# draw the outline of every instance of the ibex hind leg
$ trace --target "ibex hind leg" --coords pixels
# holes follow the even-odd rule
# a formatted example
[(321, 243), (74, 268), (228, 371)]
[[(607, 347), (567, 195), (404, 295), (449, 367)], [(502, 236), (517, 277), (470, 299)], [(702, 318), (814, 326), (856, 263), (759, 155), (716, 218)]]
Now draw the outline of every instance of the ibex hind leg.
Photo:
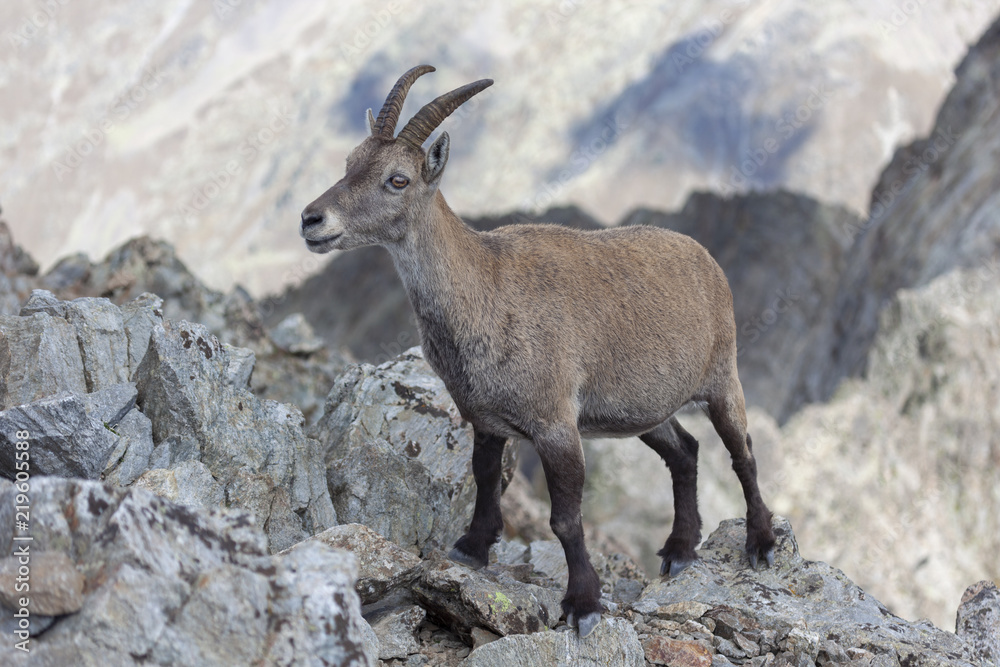
[(756, 462), (752, 452), (752, 441), (747, 431), (744, 399), (738, 379), (734, 378), (727, 393), (721, 397), (710, 398), (708, 402), (709, 415), (715, 429), (730, 453), (733, 468), (742, 486), (747, 507), (747, 530), (746, 549), (751, 566), (756, 568), (759, 560), (763, 559), (771, 566), (774, 561), (774, 549), (776, 541), (771, 522), (771, 513), (763, 501), (758, 487)]
[(649, 432), (640, 436), (641, 440), (651, 448), (664, 460), (671, 474), (674, 500), (674, 518), (671, 532), (664, 546), (658, 553), (662, 560), (660, 574), (674, 576), (681, 572), (698, 558), (695, 550), (701, 539), (701, 520), (697, 505), (697, 462), (699, 446), (697, 440), (686, 431), (675, 418), (671, 418)]

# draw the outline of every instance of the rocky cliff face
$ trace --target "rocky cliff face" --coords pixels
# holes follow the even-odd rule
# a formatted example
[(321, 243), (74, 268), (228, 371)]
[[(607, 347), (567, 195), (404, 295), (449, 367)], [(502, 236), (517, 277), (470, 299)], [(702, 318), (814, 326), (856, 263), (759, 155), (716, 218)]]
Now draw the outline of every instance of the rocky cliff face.
[(997, 278), (996, 264), (1000, 254), (1000, 218), (995, 214), (1000, 203), (1000, 180), (994, 162), (1000, 128), (997, 111), (1000, 100), (1000, 21), (994, 23), (970, 50), (956, 71), (957, 82), (940, 108), (932, 131), (919, 141), (898, 150), (873, 190), (869, 215), (860, 226), (843, 230), (854, 240), (845, 269), (840, 276), (836, 299), (820, 336), (824, 339), (809, 362), (814, 369), (801, 385), (801, 391), (811, 400), (825, 400), (843, 377), (864, 373), (868, 349), (876, 333), (882, 309), (899, 288), (922, 286), (955, 267), (976, 270)]

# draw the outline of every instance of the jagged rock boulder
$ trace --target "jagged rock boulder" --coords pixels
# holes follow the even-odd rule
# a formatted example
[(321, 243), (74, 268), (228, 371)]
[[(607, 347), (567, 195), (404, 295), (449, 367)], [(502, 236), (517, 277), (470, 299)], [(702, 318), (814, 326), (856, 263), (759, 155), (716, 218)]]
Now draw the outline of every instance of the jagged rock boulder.
[[(340, 522), (363, 523), (390, 540), (418, 554), (432, 548), (450, 547), (467, 529), (475, 502), (475, 485), (471, 472), (472, 428), (463, 421), (443, 384), (425, 362), (419, 348), (414, 348), (378, 367), (365, 364), (350, 367), (337, 381), (327, 397), (324, 415), (309, 433), (321, 443), (331, 497)], [(512, 477), (514, 445), (509, 444), (505, 456), (505, 483)]]
[(835, 564), (897, 614), (908, 619), (929, 618), (940, 627), (952, 628), (952, 613), (968, 583), (996, 576), (1000, 539), (1000, 498), (996, 493), (996, 480), (1000, 474), (1000, 364), (1000, 273), (977, 269), (951, 272), (918, 289), (901, 290), (884, 310), (868, 358), (868, 378), (848, 380), (828, 404), (807, 407), (767, 441), (754, 436), (755, 451), (760, 451), (762, 491), (774, 509), (794, 521), (800, 545), (816, 558)]
[(731, 659), (747, 660), (767, 653), (795, 661), (805, 657), (811, 665), (825, 654), (828, 660), (852, 650), (863, 650), (892, 664), (929, 665), (977, 665), (971, 645), (925, 621), (914, 624), (895, 616), (877, 600), (864, 592), (840, 571), (824, 563), (802, 559), (788, 520), (775, 518), (774, 525), (778, 540), (774, 566), (754, 571), (745, 558), (745, 523), (743, 519), (724, 521), (699, 550), (700, 559), (677, 576), (651, 584), (631, 608), (646, 617), (676, 613), (676, 605), (693, 601), (712, 608), (701, 616), (710, 619), (714, 649)]
[(488, 566), (482, 570), (475, 571), (445, 559), (435, 559), (426, 565), (419, 581), (415, 584), (414, 589), (418, 602), (443, 624), (471, 642), (471, 630), (476, 627), (484, 627), (501, 636), (531, 633), (548, 630), (557, 624), (562, 613), (560, 604), (564, 591), (519, 581), (503, 568)]
[(589, 636), (581, 640), (576, 632), (571, 630), (541, 632), (527, 635), (513, 635), (488, 643), (472, 652), (463, 663), (463, 667), (508, 667), (513, 664), (528, 667), (644, 667), (644, 653), (634, 629), (627, 620), (620, 618), (607, 618), (602, 620)]
[(363, 604), (377, 603), (399, 589), (407, 589), (418, 576), (422, 560), (362, 524), (344, 524), (329, 528), (290, 548), (297, 549), (314, 541), (353, 553), (358, 562), (358, 575), (356, 590)]
[[(132, 383), (124, 383), (90, 394), (79, 395), (61, 394), (22, 405), (0, 412), (0, 475), (13, 479), (17, 471), (24, 468), (18, 466), (16, 441), (28, 442), (29, 472), (34, 475), (53, 475), (94, 479), (101, 475), (120, 445), (127, 446), (115, 429), (135, 405), (136, 391)], [(15, 438), (16, 433), (27, 434), (22, 438)]]
[(957, 613), (956, 624), (956, 634), (972, 645), (976, 656), (985, 663), (1000, 664), (1000, 592), (996, 583), (986, 580), (970, 586), (964, 593)]
[[(130, 240), (115, 248), (101, 261), (93, 262), (84, 255), (73, 255), (60, 261), (43, 277), (23, 283), (46, 288), (52, 301), (76, 299), (80, 297), (104, 297), (121, 306), (124, 319), (140, 318), (125, 328), (148, 334), (153, 319), (186, 320), (203, 324), (224, 343), (251, 350), (256, 356), (253, 389), (260, 397), (295, 404), (312, 423), (322, 414), (323, 397), (346, 364), (341, 356), (327, 349), (301, 325), (282, 328), (275, 333), (278, 344), (263, 323), (263, 315), (274, 311), (276, 298), (272, 297), (258, 304), (240, 287), (235, 287), (227, 294), (209, 288), (180, 261), (172, 244), (144, 236)], [(130, 367), (134, 369), (145, 350), (144, 341), (134, 344), (129, 338)], [(7, 254), (7, 265), (27, 270), (25, 255), (12, 248)], [(4, 238), (0, 229), (0, 256), (3, 256)], [(299, 321), (293, 314), (291, 325)]]
[(940, 107), (929, 135), (898, 149), (873, 190), (868, 217), (857, 225), (846, 227), (841, 232), (854, 242), (830, 308), (808, 363), (812, 368), (811, 381), (798, 389), (811, 401), (827, 400), (843, 378), (864, 374), (869, 352), (878, 330), (880, 314), (898, 289), (919, 287), (956, 268), (973, 269), (995, 267), (1000, 259), (1000, 218), (995, 214), (1000, 204), (1000, 172), (996, 169), (994, 156), (1000, 148), (1000, 118), (995, 112), (1000, 99), (1000, 19), (996, 19), (969, 51), (955, 71), (955, 84)]
[(48, 291), (35, 290), (17, 316), (0, 317), (0, 398), (5, 409), (0, 414), (0, 475), (13, 478), (16, 470), (14, 433), (27, 432), (31, 448), (30, 473), (105, 480), (121, 487), (136, 483), (183, 504), (235, 506), (255, 512), (277, 552), (336, 522), (317, 445), (302, 434), (303, 418), (296, 408), (256, 397), (248, 388), (256, 357), (252, 351), (223, 344), (203, 326), (163, 320), (162, 299), (146, 293), (120, 308), (102, 297), (61, 301)]
[(152, 328), (148, 351), (135, 374), (141, 410), (151, 419), (154, 443), (167, 452), (153, 452), (153, 457), (163, 456), (170, 468), (189, 460), (200, 460), (222, 488), (228, 506), (251, 510), (257, 515), (268, 534), (272, 550), (279, 551), (337, 522), (324, 479), (322, 459), (316, 443), (302, 434), (302, 414), (293, 407), (268, 400), (261, 401), (242, 384), (247, 374), (233, 368), (247, 361), (244, 357), (235, 355), (202, 325), (165, 322)]
[(0, 218), (0, 316), (17, 314), (23, 301), (36, 285), (39, 266), (31, 256), (15, 243), (7, 223)]
[(418, 627), (424, 620), (426, 616), (426, 611), (418, 605), (406, 605), (385, 609), (381, 609), (366, 617), (379, 641), (378, 659), (383, 660), (397, 658), (401, 659), (418, 652), (420, 647), (415, 635)]
[[(31, 480), (31, 552), (64, 558), (84, 581), (79, 611), (58, 615), (47, 629), (28, 641), (29, 655), (5, 642), (0, 654), (4, 665), (196, 665), (279, 664), (374, 665), (376, 647), (373, 633), (363, 620), (353, 586), (357, 567), (352, 555), (315, 543), (282, 556), (268, 556), (267, 539), (252, 515), (242, 511), (195, 509), (176, 505), (146, 491), (117, 489), (95, 482), (43, 477)], [(0, 503), (13, 505), (14, 485), (0, 480)]]

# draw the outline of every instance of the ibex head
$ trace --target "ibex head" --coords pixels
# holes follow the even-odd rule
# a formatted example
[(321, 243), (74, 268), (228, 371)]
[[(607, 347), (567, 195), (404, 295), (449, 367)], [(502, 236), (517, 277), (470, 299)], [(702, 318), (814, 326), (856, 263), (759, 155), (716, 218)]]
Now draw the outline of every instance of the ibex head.
[(468, 84), (443, 95), (424, 106), (406, 125), (397, 137), (394, 132), (407, 92), (417, 77), (435, 70), (430, 66), (423, 65), (413, 68), (400, 77), (390, 92), (377, 118), (368, 109), (368, 117), (371, 133), (347, 158), (346, 175), (338, 182), (302, 211), (300, 233), (311, 252), (325, 253), (335, 249), (344, 250), (367, 245), (381, 245), (403, 240), (410, 223), (432, 200), (438, 188), (449, 154), (449, 135), (445, 132), (424, 152), (422, 144), (444, 119), (467, 100), (494, 83), (489, 78)]

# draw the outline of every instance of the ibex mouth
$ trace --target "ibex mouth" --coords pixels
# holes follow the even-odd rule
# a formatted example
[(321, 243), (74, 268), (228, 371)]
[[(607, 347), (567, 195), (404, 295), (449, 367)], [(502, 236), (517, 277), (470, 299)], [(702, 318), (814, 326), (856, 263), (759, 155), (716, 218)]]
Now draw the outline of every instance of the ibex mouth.
[(316, 240), (310, 239), (305, 239), (307, 247), (311, 252), (322, 253), (327, 252), (333, 249), (333, 244), (342, 236), (342, 232), (325, 238)]

